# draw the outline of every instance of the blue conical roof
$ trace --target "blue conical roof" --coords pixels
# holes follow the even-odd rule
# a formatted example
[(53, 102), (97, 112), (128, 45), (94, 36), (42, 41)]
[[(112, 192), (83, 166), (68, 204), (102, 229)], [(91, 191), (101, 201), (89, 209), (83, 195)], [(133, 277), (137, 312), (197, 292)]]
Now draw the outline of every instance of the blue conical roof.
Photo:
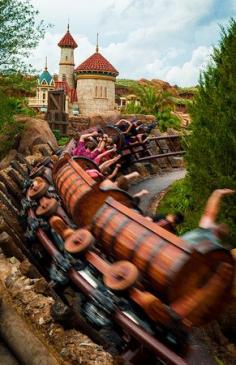
[(52, 77), (50, 73), (45, 69), (42, 73), (39, 78), (39, 83), (42, 84), (44, 80), (45, 82), (46, 80), (46, 82), (49, 86), (53, 78)]

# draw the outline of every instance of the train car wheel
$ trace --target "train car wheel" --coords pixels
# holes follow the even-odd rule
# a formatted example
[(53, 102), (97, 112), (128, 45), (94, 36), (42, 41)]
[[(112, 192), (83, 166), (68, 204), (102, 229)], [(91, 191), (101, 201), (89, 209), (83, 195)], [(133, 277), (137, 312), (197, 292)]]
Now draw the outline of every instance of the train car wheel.
[(44, 196), (48, 190), (49, 186), (47, 182), (43, 179), (39, 177), (36, 177), (33, 182), (29, 189), (28, 188), (28, 193), (27, 193), (29, 198), (34, 199), (38, 199)]
[(94, 243), (94, 238), (93, 236), (88, 230), (84, 229), (78, 229), (68, 238), (67, 238), (65, 242), (64, 247), (67, 252), (71, 254), (77, 254), (86, 252), (90, 246)]
[(108, 288), (113, 290), (118, 291), (126, 290), (133, 286), (136, 281), (137, 281), (139, 273), (137, 268), (135, 265), (128, 261), (118, 261), (111, 265), (110, 266), (108, 270), (104, 275), (103, 279), (104, 283)]
[(36, 212), (35, 212), (37, 216), (42, 216), (49, 217), (56, 213), (58, 206), (58, 201), (54, 198), (48, 198), (44, 197), (40, 199), (39, 204), (40, 204), (36, 210)]

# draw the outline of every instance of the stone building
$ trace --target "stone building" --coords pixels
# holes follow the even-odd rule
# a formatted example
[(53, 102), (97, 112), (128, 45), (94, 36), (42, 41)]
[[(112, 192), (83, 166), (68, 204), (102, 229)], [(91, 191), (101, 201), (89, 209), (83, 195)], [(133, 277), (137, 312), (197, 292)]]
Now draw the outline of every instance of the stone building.
[(80, 113), (84, 114), (99, 113), (110, 111), (114, 110), (115, 106), (115, 83), (118, 72), (101, 54), (97, 45), (96, 52), (81, 64), (77, 67), (75, 71), (77, 76), (77, 97)]
[(65, 110), (70, 114), (85, 114), (102, 113), (115, 110), (115, 83), (118, 72), (110, 63), (99, 51), (98, 43), (96, 48), (96, 52), (92, 55), (75, 69), (74, 51), (78, 46), (71, 34), (68, 26), (67, 32), (57, 44), (61, 49), (59, 68), (59, 76), (52, 78), (46, 68), (38, 81), (46, 79), (42, 87), (45, 91), (45, 95), (41, 94), (41, 90), (39, 86), (37, 88), (37, 93), (36, 97), (29, 100), (29, 106), (40, 109), (42, 105), (38, 103), (37, 96), (40, 92), (40, 98), (44, 96), (44, 110), (47, 105), (48, 91), (55, 89), (63, 89), (66, 95), (66, 103)]

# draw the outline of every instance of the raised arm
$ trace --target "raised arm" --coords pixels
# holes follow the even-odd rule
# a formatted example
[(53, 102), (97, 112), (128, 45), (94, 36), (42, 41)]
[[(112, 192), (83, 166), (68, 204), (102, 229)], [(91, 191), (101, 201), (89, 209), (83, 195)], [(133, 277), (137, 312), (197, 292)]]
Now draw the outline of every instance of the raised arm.
[(221, 199), (226, 195), (230, 194), (235, 193), (235, 191), (230, 189), (218, 189), (214, 191), (213, 192), (207, 202), (202, 216), (199, 223), (199, 227), (204, 228), (210, 228), (214, 225), (219, 211)]
[(94, 137), (98, 135), (98, 132), (95, 131), (93, 132), (81, 135), (80, 137), (80, 141), (83, 142), (88, 138), (90, 137)]
[(111, 174), (107, 176), (107, 180), (108, 179), (112, 180), (117, 174), (121, 166), (120, 164), (116, 164), (115, 168)]

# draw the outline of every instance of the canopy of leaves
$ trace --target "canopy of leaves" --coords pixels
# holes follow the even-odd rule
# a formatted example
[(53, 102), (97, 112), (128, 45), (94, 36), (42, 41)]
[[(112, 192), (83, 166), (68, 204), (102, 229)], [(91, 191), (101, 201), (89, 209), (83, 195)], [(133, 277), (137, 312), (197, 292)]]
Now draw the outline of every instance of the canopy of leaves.
[(192, 129), (187, 157), (188, 163), (188, 168), (194, 190), (197, 196), (204, 198), (215, 188), (220, 187), (236, 188), (236, 22), (232, 19), (228, 30), (222, 29), (222, 38), (219, 47), (214, 49), (212, 58), (212, 62), (201, 76), (199, 90), (191, 111), (193, 122), (191, 125)]
[(14, 138), (19, 132), (22, 126), (15, 122), (14, 115), (22, 113), (27, 114), (30, 112), (25, 102), (24, 97), (30, 94), (35, 81), (32, 77), (27, 76), (30, 66), (26, 64), (26, 60), (33, 48), (37, 45), (39, 41), (44, 35), (46, 27), (42, 21), (37, 21), (38, 12), (34, 8), (28, 0), (0, 0), (0, 158), (14, 145)]
[(9, 73), (17, 71), (21, 71), (25, 70), (25, 65), (24, 61), (29, 55), (32, 49), (35, 48), (38, 43), (39, 39), (43, 37), (45, 30), (45, 26), (43, 21), (37, 21), (38, 10), (37, 12), (28, 0), (0, 0), (0, 73), (6, 72)]
[[(181, 189), (176, 190), (176, 185), (167, 198), (169, 207), (173, 202), (173, 207), (181, 210), (181, 200), (184, 196), (186, 211), (186, 218), (187, 222), (186, 227), (191, 228), (196, 225), (204, 205), (207, 199), (213, 190), (217, 188), (226, 188), (236, 189), (236, 22), (232, 19), (227, 30), (222, 28), (222, 35), (220, 43), (218, 47), (214, 49), (211, 63), (201, 75), (198, 91), (191, 109), (192, 121), (191, 127), (192, 132), (187, 141), (186, 150), (187, 148), (188, 177)], [(230, 242), (236, 246), (236, 193), (235, 195), (225, 198), (220, 211), (219, 221), (229, 224), (231, 232)], [(179, 202), (177, 202), (177, 195), (180, 197)], [(185, 203), (188, 199), (189, 203)]]

